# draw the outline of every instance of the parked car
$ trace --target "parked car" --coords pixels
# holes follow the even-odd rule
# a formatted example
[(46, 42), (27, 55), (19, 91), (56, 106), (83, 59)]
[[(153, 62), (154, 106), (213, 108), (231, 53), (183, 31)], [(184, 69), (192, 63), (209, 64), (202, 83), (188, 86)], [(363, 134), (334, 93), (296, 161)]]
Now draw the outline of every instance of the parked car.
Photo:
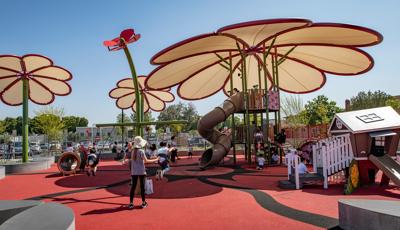
[(41, 143), (40, 146), (41, 151), (46, 151), (50, 148), (48, 148), (48, 144), (46, 143)]
[(0, 155), (3, 156), (6, 150), (6, 144), (0, 144)]
[(97, 150), (102, 151), (110, 151), (111, 149), (110, 145), (112, 144), (108, 141), (99, 141), (96, 146)]
[(61, 144), (59, 142), (55, 141), (54, 141), (50, 143), (49, 146), (49, 150), (54, 151), (60, 151), (61, 149)]
[(62, 147), (62, 151), (65, 152), (66, 151), (68, 147), (73, 147), (74, 145), (75, 144), (71, 141), (65, 141), (64, 143), (63, 141)]
[[(21, 146), (23, 145), (22, 142), (14, 142), (14, 148), (13, 146), (14, 154), (17, 155), (22, 155), (22, 151), (23, 147)], [(28, 145), (28, 153), (30, 152), (30, 148)]]
[(41, 152), (41, 148), (39, 143), (37, 142), (32, 142), (28, 145), (30, 146), (30, 150), (31, 150), (33, 154), (37, 154)]

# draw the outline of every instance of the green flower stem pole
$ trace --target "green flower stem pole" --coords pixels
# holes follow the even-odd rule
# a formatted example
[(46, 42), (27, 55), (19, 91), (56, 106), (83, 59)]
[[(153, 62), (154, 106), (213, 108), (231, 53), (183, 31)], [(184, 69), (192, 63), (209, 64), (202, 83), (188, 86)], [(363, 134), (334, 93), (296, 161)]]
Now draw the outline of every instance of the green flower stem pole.
[(124, 51), (128, 61), (131, 71), (133, 81), (135, 90), (135, 95), (136, 107), (135, 112), (136, 110), (136, 135), (141, 135), (142, 131), (141, 125), (139, 124), (143, 121), (142, 114), (142, 109), (141, 96), (140, 94), (136, 71), (131, 55), (127, 46), (125, 43), (124, 39), (121, 39), (121, 43), (125, 44), (124, 45)]
[[(140, 110), (141, 116), (141, 122), (145, 121), (144, 120), (144, 99), (145, 101), (144, 97), (144, 93), (142, 91), (141, 96), (141, 112)], [(144, 130), (142, 125), (140, 129), (140, 134), (138, 135), (143, 136), (144, 134)]]
[(23, 162), (27, 162), (28, 160), (28, 149), (29, 145), (28, 144), (28, 83), (29, 85), (28, 79), (24, 77), (23, 80), (23, 111), (22, 130), (22, 136), (23, 140), (22, 145), (22, 149), (23, 153), (22, 157)]

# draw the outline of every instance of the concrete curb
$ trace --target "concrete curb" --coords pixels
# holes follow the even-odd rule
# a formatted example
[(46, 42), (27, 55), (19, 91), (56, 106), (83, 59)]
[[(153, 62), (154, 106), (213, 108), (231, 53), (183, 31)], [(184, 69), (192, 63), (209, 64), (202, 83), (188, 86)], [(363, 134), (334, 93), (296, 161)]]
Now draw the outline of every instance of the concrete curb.
[(33, 160), (26, 163), (20, 163), (8, 164), (0, 165), (1, 168), (1, 166), (5, 167), (5, 174), (7, 175), (9, 174), (26, 173), (34, 171), (41, 170), (49, 169), (54, 162), (54, 156), (52, 157), (46, 157), (34, 158)]

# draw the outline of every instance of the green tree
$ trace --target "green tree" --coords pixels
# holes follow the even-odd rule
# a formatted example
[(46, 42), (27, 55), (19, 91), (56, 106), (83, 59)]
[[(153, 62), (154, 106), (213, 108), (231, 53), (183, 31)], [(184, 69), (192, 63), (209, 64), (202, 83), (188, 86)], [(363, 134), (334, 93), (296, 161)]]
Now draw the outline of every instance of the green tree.
[(336, 113), (341, 112), (344, 110), (336, 106), (336, 102), (332, 101), (328, 101), (330, 100), (325, 96), (324, 95), (320, 95), (307, 103), (305, 106), (305, 114), (303, 115), (305, 119), (309, 125), (324, 124), (330, 123)]
[(32, 133), (39, 134), (45, 134), (40, 122), (39, 118), (40, 117), (36, 116), (30, 120), (29, 127)]
[[(131, 123), (132, 121), (132, 120), (128, 114), (126, 113), (122, 113), (122, 112), (117, 115), (117, 123)], [(126, 128), (125, 126), (123, 127), (118, 127), (117, 130), (117, 135), (121, 135), (123, 130), (124, 130), (124, 134), (126, 132)]]
[(64, 125), (62, 121), (62, 118), (54, 114), (41, 114), (37, 116), (36, 115), (37, 122), (43, 133), (47, 135), (49, 141), (54, 140), (60, 140), (62, 136), (62, 131), (64, 127)]
[(63, 122), (64, 122), (65, 128), (66, 130), (67, 128), (68, 132), (74, 132), (76, 131), (76, 127), (87, 127), (88, 123), (89, 123), (87, 119), (83, 117), (71, 116), (66, 116), (62, 118)]
[(285, 117), (286, 117), (286, 121), (290, 127), (299, 127), (299, 126), (307, 123), (306, 115), (304, 111), (305, 111), (304, 105), (302, 100), (301, 99), (298, 95), (294, 96), (295, 95), (289, 95), (284, 97), (281, 101), (281, 110)]
[[(152, 116), (152, 112), (150, 110), (144, 114), (144, 118), (143, 121), (146, 122), (154, 121), (155, 120)], [(131, 113), (130, 118), (132, 121), (136, 121), (136, 113)]]
[(387, 100), (386, 100), (385, 104), (386, 106), (390, 106), (394, 109), (399, 112), (400, 110), (400, 100), (393, 97), (391, 98)]
[(55, 140), (60, 140), (62, 137), (62, 131), (65, 126), (62, 120), (62, 118), (64, 115), (64, 110), (65, 109), (51, 106), (46, 106), (48, 107), (44, 107), (38, 111), (36, 111), (36, 120), (34, 124), (35, 124), (38, 130), (39, 130), (48, 136), (48, 141)]
[(170, 105), (163, 111), (159, 113), (158, 120), (161, 121), (181, 120), (185, 120), (189, 122), (183, 126), (182, 131), (186, 132), (195, 129), (197, 129), (197, 123), (200, 117), (193, 103), (185, 104), (181, 102), (177, 104)]
[(16, 130), (17, 125), (17, 121), (16, 118), (6, 117), (3, 121), (4, 127), (5, 125), (5, 130), (8, 134), (12, 134), (13, 129), (14, 130)]
[(182, 118), (180, 119), (187, 120), (188, 122), (188, 124), (183, 126), (183, 131), (187, 132), (191, 130), (197, 129), (197, 125), (199, 118), (200, 120), (200, 115), (199, 115), (195, 106), (193, 103), (188, 103), (187, 105), (183, 107), (182, 116)]
[(1, 134), (5, 133), (6, 129), (6, 127), (4, 121), (0, 120), (0, 134)]
[(392, 96), (382, 91), (377, 90), (373, 92), (369, 91), (367, 92), (363, 91), (359, 92), (356, 96), (351, 98), (350, 101), (350, 110), (357, 110), (373, 108), (385, 106), (387, 101), (393, 98), (392, 97)]

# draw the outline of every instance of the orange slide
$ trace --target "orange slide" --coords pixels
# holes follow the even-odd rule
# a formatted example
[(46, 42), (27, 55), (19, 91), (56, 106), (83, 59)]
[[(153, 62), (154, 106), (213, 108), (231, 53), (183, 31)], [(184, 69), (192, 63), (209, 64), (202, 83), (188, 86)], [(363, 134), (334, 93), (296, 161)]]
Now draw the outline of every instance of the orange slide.
[(199, 120), (197, 129), (200, 135), (207, 140), (213, 144), (212, 148), (207, 150), (203, 153), (201, 159), (200, 166), (203, 170), (209, 166), (218, 164), (228, 153), (232, 146), (231, 139), (231, 135), (220, 132), (214, 127), (224, 121), (232, 114), (239, 111), (243, 111), (244, 107), (243, 93), (240, 92), (235, 94), (226, 100), (224, 102), (221, 106), (215, 108), (211, 111), (205, 115)]

